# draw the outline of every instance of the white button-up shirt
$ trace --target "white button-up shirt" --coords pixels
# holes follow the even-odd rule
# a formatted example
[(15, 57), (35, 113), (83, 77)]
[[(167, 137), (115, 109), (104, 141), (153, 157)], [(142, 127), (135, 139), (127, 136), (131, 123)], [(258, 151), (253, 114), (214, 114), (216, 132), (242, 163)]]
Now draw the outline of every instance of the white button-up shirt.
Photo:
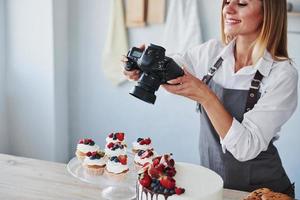
[(260, 152), (267, 150), (269, 144), (272, 139), (276, 139), (280, 136), (278, 134), (282, 126), (291, 116), (297, 107), (298, 97), (297, 93), (298, 73), (295, 67), (288, 61), (277, 61), (273, 60), (269, 52), (265, 51), (264, 56), (253, 66), (246, 66), (236, 72), (234, 71), (235, 61), (233, 53), (235, 42), (234, 40), (225, 47), (221, 41), (211, 40), (203, 44), (195, 47), (181, 55), (177, 54), (172, 56), (177, 63), (188, 68), (197, 78), (201, 79), (207, 74), (208, 70), (217, 60), (220, 56), (224, 59), (223, 63), (214, 76), (213, 80), (225, 88), (243, 90), (249, 90), (253, 78), (257, 70), (264, 76), (260, 89), (261, 97), (255, 105), (253, 109), (245, 113), (242, 123), (238, 121), (234, 118), (230, 128), (223, 140), (220, 137), (220, 142), (224, 153), (226, 153), (226, 149), (231, 152), (234, 157), (240, 161), (246, 161), (257, 157)]

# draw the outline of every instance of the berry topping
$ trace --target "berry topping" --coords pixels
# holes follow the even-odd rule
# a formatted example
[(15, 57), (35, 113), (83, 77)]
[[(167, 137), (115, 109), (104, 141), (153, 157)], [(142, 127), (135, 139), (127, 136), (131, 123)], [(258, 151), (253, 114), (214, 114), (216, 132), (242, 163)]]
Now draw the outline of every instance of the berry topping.
[(176, 183), (175, 179), (172, 178), (167, 176), (162, 176), (160, 179), (160, 184), (164, 187), (168, 189), (172, 189), (175, 188)]
[(144, 187), (147, 188), (151, 185), (151, 180), (150, 176), (145, 173), (144, 175), (143, 173), (139, 179), (140, 184)]
[(148, 145), (151, 143), (151, 139), (149, 138), (148, 138), (144, 140), (145, 144)]
[(138, 156), (142, 156), (142, 154), (146, 151), (142, 150), (139, 150), (138, 152)]
[(110, 138), (113, 138), (113, 135), (115, 134), (111, 133), (107, 136)]
[(179, 195), (185, 192), (185, 189), (183, 188), (177, 188), (176, 186), (175, 191), (175, 192), (178, 196)]
[(115, 134), (117, 135), (116, 136), (119, 141), (123, 141), (124, 139), (124, 133), (120, 132)]
[(127, 163), (127, 156), (125, 155), (121, 155), (119, 156), (118, 157), (118, 158), (120, 162), (122, 165), (126, 165)]
[(110, 142), (107, 146), (107, 148), (111, 149), (114, 145), (114, 143)]
[(87, 152), (86, 155), (87, 156), (89, 157), (93, 154), (91, 152)]
[(150, 177), (158, 179), (156, 178), (159, 178), (162, 172), (163, 171), (160, 171), (152, 165), (148, 168), (148, 175), (149, 173)]
[(142, 138), (138, 138), (137, 141), (138, 143), (144, 139)]

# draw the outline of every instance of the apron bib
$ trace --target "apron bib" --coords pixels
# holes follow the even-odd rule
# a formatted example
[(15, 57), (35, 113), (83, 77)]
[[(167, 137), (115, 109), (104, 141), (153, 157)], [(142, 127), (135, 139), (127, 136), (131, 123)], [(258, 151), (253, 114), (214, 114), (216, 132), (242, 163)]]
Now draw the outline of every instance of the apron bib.
[[(267, 150), (262, 152), (255, 158), (251, 160), (243, 162), (238, 161), (228, 150), (223, 154), (219, 136), (212, 125), (207, 114), (202, 107), (200, 110), (200, 129), (199, 146), (201, 162), (202, 165), (218, 173), (223, 179), (225, 188), (247, 191), (252, 191), (259, 188), (266, 187), (277, 192), (285, 192), (291, 185), (290, 181), (283, 167), (277, 150), (272, 141), (270, 143)], [(214, 67), (210, 68), (213, 72), (204, 77), (203, 80), (218, 97), (223, 104), (226, 110), (236, 119), (240, 122), (242, 122), (244, 113), (252, 109), (260, 96), (258, 91), (260, 82), (263, 77), (258, 76), (259, 72), (257, 72), (251, 83), (251, 88), (248, 90), (227, 89), (216, 83), (211, 79), (214, 74), (222, 64), (222, 60), (219, 59)]]

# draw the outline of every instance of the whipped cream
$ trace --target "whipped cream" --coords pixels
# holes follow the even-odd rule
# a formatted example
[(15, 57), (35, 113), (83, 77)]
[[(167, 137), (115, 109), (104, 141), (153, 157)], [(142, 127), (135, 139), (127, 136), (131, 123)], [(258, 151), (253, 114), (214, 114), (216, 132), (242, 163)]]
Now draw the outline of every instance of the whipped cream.
[(106, 137), (106, 140), (107, 144), (111, 142), (113, 143), (117, 143), (117, 142), (122, 144), (125, 145), (125, 140), (121, 141), (117, 139), (113, 140), (115, 139), (108, 137)]
[(106, 167), (107, 171), (113, 173), (117, 174), (120, 173), (121, 173), (129, 169), (127, 163), (126, 165), (122, 165), (120, 162), (116, 162), (108, 160)]
[(87, 165), (92, 166), (90, 165), (105, 166), (106, 164), (106, 159), (107, 158), (103, 157), (99, 159), (90, 159), (90, 157), (86, 157), (83, 162), (84, 165)]
[(77, 150), (79, 150), (79, 151), (84, 153), (97, 151), (99, 150), (99, 146), (97, 145), (96, 144), (91, 146), (92, 145), (84, 144), (77, 144)]
[(132, 143), (134, 151), (135, 150), (144, 150), (153, 149), (150, 143), (148, 146), (147, 144), (140, 145), (142, 144), (140, 144), (136, 141)]
[(142, 159), (139, 155), (138, 157), (138, 154), (135, 155), (134, 160), (135, 162), (141, 165), (143, 165), (148, 162), (149, 163), (151, 164), (152, 163), (152, 159), (156, 157), (156, 154), (154, 153), (155, 154), (147, 158)]
[(118, 148), (114, 150), (112, 150), (106, 147), (105, 150), (105, 154), (109, 157), (117, 156), (122, 155), (126, 155), (126, 151), (127, 151), (125, 147), (123, 149), (119, 148)]

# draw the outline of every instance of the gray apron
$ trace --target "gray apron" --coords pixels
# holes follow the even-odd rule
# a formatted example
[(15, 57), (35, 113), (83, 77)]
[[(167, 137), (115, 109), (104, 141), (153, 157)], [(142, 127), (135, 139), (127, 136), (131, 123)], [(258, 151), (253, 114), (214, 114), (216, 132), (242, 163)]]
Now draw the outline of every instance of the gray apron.
[[(225, 188), (247, 191), (252, 191), (258, 188), (267, 187), (277, 192), (284, 192), (291, 187), (291, 183), (284, 170), (277, 150), (272, 141), (270, 143), (267, 150), (262, 152), (255, 158), (251, 160), (243, 162), (238, 161), (229, 151), (223, 153), (220, 141), (219, 136), (212, 125), (207, 114), (203, 108), (201, 108), (200, 121), (201, 125), (199, 147), (202, 165), (218, 173), (223, 179)], [(253, 89), (246, 90), (226, 89), (216, 83), (211, 79), (217, 69), (222, 65), (222, 60), (218, 65), (213, 67), (213, 73), (209, 73), (209, 80), (205, 81), (213, 92), (217, 95), (219, 99), (223, 104), (227, 111), (236, 119), (240, 122), (242, 122), (244, 113), (253, 108), (246, 108), (249, 100), (249, 91)], [(257, 101), (260, 96), (259, 92), (257, 92)]]

